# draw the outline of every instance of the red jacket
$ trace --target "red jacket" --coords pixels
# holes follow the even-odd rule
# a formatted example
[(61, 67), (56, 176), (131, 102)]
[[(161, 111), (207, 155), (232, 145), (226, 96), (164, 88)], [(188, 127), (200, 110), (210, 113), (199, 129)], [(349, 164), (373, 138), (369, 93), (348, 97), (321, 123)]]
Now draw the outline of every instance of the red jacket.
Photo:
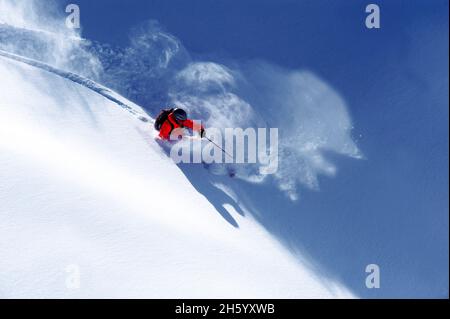
[[(170, 140), (170, 135), (174, 129), (179, 128), (183, 128), (185, 127), (194, 130), (194, 123), (191, 119), (187, 119), (183, 121), (180, 122), (176, 120), (173, 113), (169, 113), (167, 120), (161, 125), (160, 133), (159, 134), (160, 138), (167, 140)], [(204, 128), (205, 127), (201, 126), (196, 130), (200, 133)]]

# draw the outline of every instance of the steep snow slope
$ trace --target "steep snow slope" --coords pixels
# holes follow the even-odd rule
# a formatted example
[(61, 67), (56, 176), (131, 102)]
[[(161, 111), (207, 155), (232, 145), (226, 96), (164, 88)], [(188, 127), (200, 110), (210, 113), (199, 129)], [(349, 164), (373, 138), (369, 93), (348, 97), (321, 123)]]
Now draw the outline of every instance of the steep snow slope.
[[(249, 213), (241, 214), (232, 200), (223, 207), (240, 226), (234, 228), (209, 201), (195, 189), (179, 168), (171, 162), (154, 141), (151, 127), (103, 96), (66, 78), (20, 62), (0, 57), (0, 293), (0, 297), (75, 297), (152, 297), (156, 298), (237, 297), (353, 297), (349, 291), (337, 283), (324, 280), (307, 262), (295, 257), (258, 225)], [(227, 186), (217, 185), (219, 189), (227, 192)], [(144, 112), (135, 106), (137, 112)]]

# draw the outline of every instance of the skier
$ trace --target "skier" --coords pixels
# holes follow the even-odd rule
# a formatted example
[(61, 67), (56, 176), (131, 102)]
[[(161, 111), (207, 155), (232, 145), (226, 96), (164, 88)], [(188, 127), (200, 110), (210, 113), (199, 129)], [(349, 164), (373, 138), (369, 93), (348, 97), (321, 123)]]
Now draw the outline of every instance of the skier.
[(155, 129), (159, 131), (159, 137), (164, 140), (170, 140), (171, 133), (178, 128), (187, 128), (198, 131), (202, 139), (205, 135), (205, 130), (203, 126), (199, 124), (199, 127), (194, 127), (194, 123), (193, 120), (187, 118), (187, 112), (180, 108), (173, 108), (171, 109), (165, 109), (160, 112), (155, 121)]

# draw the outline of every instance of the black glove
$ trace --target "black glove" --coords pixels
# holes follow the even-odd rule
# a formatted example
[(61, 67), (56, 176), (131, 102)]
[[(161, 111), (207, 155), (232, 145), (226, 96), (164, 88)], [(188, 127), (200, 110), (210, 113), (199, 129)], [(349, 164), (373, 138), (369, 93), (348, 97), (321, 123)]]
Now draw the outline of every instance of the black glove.
[(201, 138), (205, 137), (206, 133), (205, 129), (203, 128), (201, 128), (200, 133)]

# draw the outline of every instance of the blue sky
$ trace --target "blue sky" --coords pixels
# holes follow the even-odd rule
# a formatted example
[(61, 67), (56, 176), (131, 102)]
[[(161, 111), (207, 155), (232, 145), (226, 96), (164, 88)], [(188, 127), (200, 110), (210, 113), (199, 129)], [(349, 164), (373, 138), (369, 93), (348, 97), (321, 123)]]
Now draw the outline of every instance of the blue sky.
[[(302, 247), (332, 275), (336, 276), (362, 297), (448, 297), (448, 30), (448, 1), (423, 1), (399, 0), (377, 1), (381, 9), (381, 30), (369, 30), (364, 27), (365, 7), (370, 1), (330, 1), (257, 0), (241, 1), (209, 0), (189, 1), (99, 0), (95, 1), (79, 0), (84, 38), (125, 47), (130, 28), (146, 20), (155, 19), (169, 32), (178, 38), (194, 59), (220, 62), (263, 60), (290, 70), (307, 69), (325, 79), (346, 101), (355, 127), (353, 136), (366, 159), (354, 160), (333, 155), (339, 169), (336, 178), (322, 178), (320, 192), (304, 191), (299, 202), (290, 202), (280, 194), (269, 198), (259, 195), (257, 186), (244, 186), (247, 192), (261, 198), (260, 206), (281, 210), (275, 215), (260, 216), (261, 223), (280, 238), (294, 247)], [(381, 268), (381, 288), (369, 290), (364, 287), (364, 266), (376, 262)], [(284, 208), (299, 214), (283, 214)], [(61, 6), (72, 1), (60, 1)]]

